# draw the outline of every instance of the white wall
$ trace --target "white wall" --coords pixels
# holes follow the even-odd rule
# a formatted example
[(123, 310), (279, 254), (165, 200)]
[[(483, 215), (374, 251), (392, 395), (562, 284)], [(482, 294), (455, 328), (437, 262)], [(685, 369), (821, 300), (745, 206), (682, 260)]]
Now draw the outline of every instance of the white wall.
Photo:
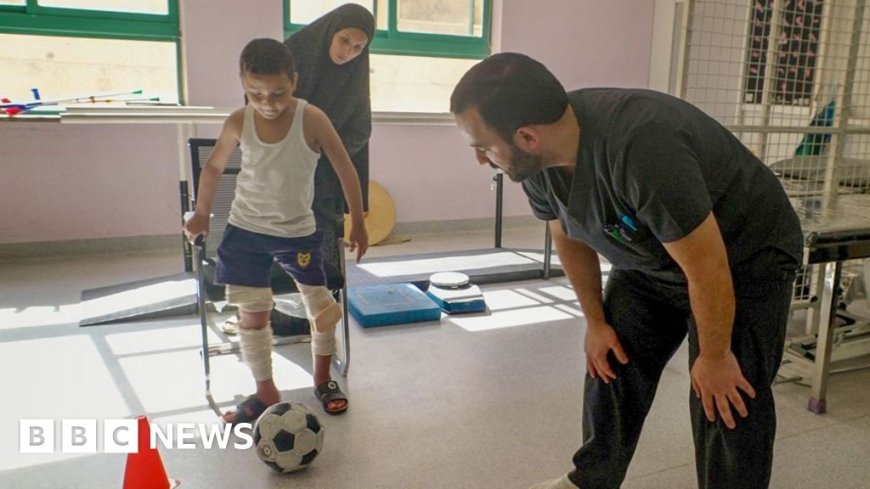
[[(9, 243), (171, 234), (178, 233), (180, 219), (178, 189), (179, 171), (176, 129), (171, 126), (139, 125), (102, 125), (74, 126), (45, 123), (0, 123), (0, 243)], [(545, 3), (522, 0), (503, 0), (500, 33), (502, 50), (524, 52), (546, 63), (569, 89), (603, 85), (646, 86), (648, 79), (654, 0), (549, 0)], [(398, 222), (483, 218), (493, 216), (492, 172), (479, 168), (455, 126), (376, 125), (371, 142), (371, 177), (385, 187), (396, 202)], [(236, 106), (242, 101), (237, 76), (237, 55), (251, 37), (281, 37), (281, 3), (277, 0), (248, 0), (243, 11), (232, 1), (188, 0), (182, 2), (183, 28), (188, 53), (189, 101), (193, 105)], [(507, 184), (505, 215), (529, 215), (526, 201), (517, 185)], [(196, 127), (196, 135), (209, 138), (217, 132), (217, 125)]]

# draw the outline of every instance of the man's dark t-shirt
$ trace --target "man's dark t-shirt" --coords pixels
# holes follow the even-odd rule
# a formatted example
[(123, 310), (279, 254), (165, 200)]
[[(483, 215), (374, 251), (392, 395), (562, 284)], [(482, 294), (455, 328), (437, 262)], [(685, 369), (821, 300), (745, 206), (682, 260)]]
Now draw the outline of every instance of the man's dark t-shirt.
[(766, 248), (778, 248), (800, 262), (802, 250), (802, 235), (798, 218), (776, 176), (724, 127), (688, 102), (651, 90), (602, 88), (576, 90), (568, 95), (581, 129), (577, 165), (572, 178), (554, 168), (549, 168), (529, 178), (522, 183), (535, 215), (544, 220), (559, 219), (567, 235), (584, 242), (619, 268), (647, 271), (680, 281), (684, 280), (679, 268), (661, 244), (685, 237), (713, 211), (724, 239), (731, 269), (735, 268)]

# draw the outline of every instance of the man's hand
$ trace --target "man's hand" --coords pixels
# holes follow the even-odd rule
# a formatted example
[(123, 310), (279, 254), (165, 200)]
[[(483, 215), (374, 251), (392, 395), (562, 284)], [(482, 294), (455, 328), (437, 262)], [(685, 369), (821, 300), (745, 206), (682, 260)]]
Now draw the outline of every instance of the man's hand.
[(706, 355), (702, 354), (698, 356), (690, 372), (692, 387), (697, 397), (701, 400), (707, 419), (711, 422), (715, 422), (718, 412), (726, 426), (730, 429), (734, 429), (736, 425), (731, 409), (732, 405), (740, 416), (744, 418), (749, 414), (739, 391), (740, 389), (752, 399), (756, 394), (753, 388), (742, 374), (738, 361), (732, 352), (728, 351), (724, 356)]
[(601, 323), (599, 324), (587, 324), (584, 347), (587, 359), (587, 371), (592, 378), (599, 378), (606, 383), (610, 383), (616, 376), (608, 361), (608, 353), (612, 351), (617, 360), (622, 364), (627, 364), (629, 360), (613, 328), (609, 324)]

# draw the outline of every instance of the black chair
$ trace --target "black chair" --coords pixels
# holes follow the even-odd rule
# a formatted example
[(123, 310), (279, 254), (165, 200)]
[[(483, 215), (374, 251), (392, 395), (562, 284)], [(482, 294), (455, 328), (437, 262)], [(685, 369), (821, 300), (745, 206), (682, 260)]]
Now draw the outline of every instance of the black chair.
[[(207, 302), (216, 302), (225, 299), (224, 287), (213, 284), (216, 251), (227, 225), (231, 204), (235, 194), (236, 181), (241, 165), (241, 151), (237, 148), (232, 154), (226, 169), (219, 182), (212, 204), (209, 233), (205, 240), (199, 238), (192, 248), (196, 252), (191, 254), (191, 247), (186, 250), (185, 255), (192, 258), (187, 268), (195, 270), (198, 284), (197, 295), (202, 337), (202, 357), (206, 380), (206, 396), (214, 409), (215, 406), (210, 391), (210, 373), (209, 356), (235, 352), (239, 350), (236, 343), (209, 345), (207, 333), (210, 325), (207, 313)], [(335, 363), (343, 376), (347, 376), (350, 356), (349, 318), (347, 302), (346, 267), (343, 252), (339, 252), (340, 277), (327, 277), (333, 294), (337, 294), (342, 311), (343, 355), (334, 355)], [(199, 185), (200, 171), (214, 149), (216, 139), (191, 138), (188, 142), (191, 156), (192, 186), (190, 199), (186, 198), (188, 190), (182, 187), (182, 201), (183, 213), (194, 209)], [(282, 270), (275, 265), (272, 275), (272, 289), (275, 294), (298, 292), (295, 282)], [(274, 341), (276, 345), (300, 342), (298, 338), (278, 338)], [(339, 243), (338, 250), (343, 250), (343, 243)]]

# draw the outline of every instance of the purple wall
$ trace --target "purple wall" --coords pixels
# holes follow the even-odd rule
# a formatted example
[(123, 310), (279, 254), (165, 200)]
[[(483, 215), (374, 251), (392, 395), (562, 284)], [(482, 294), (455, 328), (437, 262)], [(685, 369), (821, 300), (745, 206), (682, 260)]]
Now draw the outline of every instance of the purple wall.
[[(180, 222), (178, 191), (179, 168), (174, 125), (99, 125), (77, 126), (43, 123), (0, 123), (0, 170), (0, 243), (26, 242), (174, 234)], [(504, 0), (502, 6), (501, 50), (523, 52), (541, 60), (558, 75), (568, 89), (604, 85), (645, 86), (648, 78), (654, 0), (549, 0), (545, 3), (522, 0)], [(398, 222), (484, 218), (493, 216), (492, 172), (479, 168), (455, 126), (376, 125), (371, 144), (371, 177), (385, 187), (396, 203)], [(232, 2), (182, 1), (184, 33), (188, 51), (189, 101), (192, 105), (238, 106), (241, 99), (236, 66), (238, 51), (253, 37), (281, 37), (281, 5), (277, 0), (248, 0), (243, 17)], [(529, 215), (527, 204), (517, 184), (507, 184), (505, 215)], [(218, 125), (198, 126), (195, 133), (203, 138), (216, 135)]]
[[(179, 164), (176, 127), (172, 125), (132, 124), (114, 125), (64, 125), (48, 123), (0, 123), (0, 165), (3, 175), (0, 185), (0, 243), (28, 242), (174, 234), (180, 227)], [(246, 42), (254, 37), (282, 37), (281, 2), (274, 0), (247, 0), (244, 17), (232, 3), (204, 0), (181, 1), (183, 30), (187, 46), (190, 105), (232, 106), (241, 103), (237, 64), (238, 54)], [(198, 134), (204, 137), (215, 136), (219, 125), (198, 128)]]
[(502, 31), (502, 51), (522, 52), (536, 58), (550, 68), (568, 90), (585, 87), (602, 86), (623, 86), (646, 87), (648, 83), (649, 64), (654, 14), (654, 0), (549, 0), (542, 2), (506, 0), (503, 7)]
[(0, 243), (84, 239), (126, 236), (167, 234), (179, 220), (178, 166), (175, 146), (175, 127), (128, 125), (111, 127), (100, 125), (73, 126), (48, 123), (17, 123), (0, 123), (0, 155), (3, 175), (0, 181)]

